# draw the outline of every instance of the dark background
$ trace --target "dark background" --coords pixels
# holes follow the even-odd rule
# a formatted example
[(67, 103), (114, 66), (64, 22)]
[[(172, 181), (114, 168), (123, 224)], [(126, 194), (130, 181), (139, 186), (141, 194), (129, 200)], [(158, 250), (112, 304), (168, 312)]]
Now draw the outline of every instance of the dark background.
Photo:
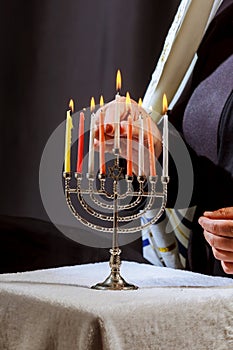
[[(123, 78), (122, 95), (128, 90), (134, 100), (143, 97), (163, 45), (164, 40), (180, 1), (176, 0), (101, 0), (97, 1), (85, 0), (51, 0), (37, 1), (1, 0), (0, 5), (0, 43), (1, 47), (0, 62), (0, 128), (1, 132), (0, 145), (0, 199), (1, 231), (1, 246), (6, 256), (11, 250), (8, 245), (15, 245), (15, 236), (11, 235), (12, 242), (5, 243), (6, 231), (17, 226), (20, 219), (9, 220), (6, 216), (48, 220), (40, 196), (38, 179), (40, 159), (47, 140), (56, 127), (64, 120), (68, 102), (71, 97), (75, 100), (77, 110), (89, 105), (91, 96), (99, 100), (100, 93), (104, 95), (105, 101), (113, 100), (115, 92), (115, 72), (120, 67)], [(25, 219), (20, 221), (23, 235)], [(29, 224), (28, 232), (32, 231)], [(37, 244), (32, 242), (31, 247)], [(21, 242), (18, 234), (17, 239)]]

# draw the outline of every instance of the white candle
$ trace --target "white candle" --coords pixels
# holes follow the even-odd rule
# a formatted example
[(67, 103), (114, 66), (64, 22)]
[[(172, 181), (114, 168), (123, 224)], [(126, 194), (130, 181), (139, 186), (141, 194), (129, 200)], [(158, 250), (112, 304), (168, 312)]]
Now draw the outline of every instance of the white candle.
[(143, 176), (144, 174), (144, 121), (142, 116), (140, 113), (139, 118), (139, 143), (138, 156), (138, 160), (139, 172), (138, 174), (139, 176)]
[(93, 112), (91, 115), (90, 127), (89, 138), (89, 150), (88, 167), (88, 174), (90, 175), (94, 175), (94, 139), (95, 115)]
[(169, 176), (168, 175), (168, 115), (166, 114), (164, 114), (163, 121), (163, 171), (162, 175), (165, 177)]
[(119, 101), (120, 95), (118, 94), (116, 94), (115, 99), (115, 110), (114, 127), (115, 129), (114, 134), (114, 149), (116, 150), (120, 150), (120, 120), (119, 105)]

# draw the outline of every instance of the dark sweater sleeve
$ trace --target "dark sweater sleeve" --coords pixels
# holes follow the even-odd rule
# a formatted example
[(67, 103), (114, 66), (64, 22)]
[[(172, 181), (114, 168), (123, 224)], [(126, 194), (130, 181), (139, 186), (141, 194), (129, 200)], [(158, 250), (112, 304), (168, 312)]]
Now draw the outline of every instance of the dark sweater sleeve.
[[(197, 155), (185, 141), (182, 136), (182, 132), (178, 132), (170, 123), (169, 142), (169, 148), (170, 152), (169, 163), (169, 172), (170, 180), (168, 188), (168, 200), (167, 207), (172, 207), (183, 208), (192, 205), (197, 205), (204, 210), (215, 210), (224, 207), (233, 206), (233, 93), (231, 93), (225, 105), (221, 116), (218, 134), (218, 163), (215, 164), (205, 157)], [(190, 187), (192, 192), (189, 203), (187, 198), (190, 197)], [(179, 192), (183, 193), (180, 196)]]
[(196, 157), (195, 168), (194, 167), (196, 181), (197, 203), (206, 210), (214, 210), (229, 206), (233, 206), (233, 93), (231, 93), (228, 98), (222, 111), (218, 131), (218, 143), (217, 147), (218, 151), (218, 155), (217, 164), (214, 164), (205, 157)]
[[(177, 131), (171, 123), (169, 123), (169, 174), (168, 195), (167, 208), (186, 208), (195, 204), (194, 191), (195, 181), (194, 174), (194, 165), (196, 160), (195, 155), (185, 142), (182, 136), (182, 134)], [(160, 158), (160, 162), (162, 165), (162, 154)]]
[(230, 174), (233, 180), (233, 91), (232, 91), (226, 102), (226, 103), (222, 112), (218, 136), (218, 162), (224, 170)]

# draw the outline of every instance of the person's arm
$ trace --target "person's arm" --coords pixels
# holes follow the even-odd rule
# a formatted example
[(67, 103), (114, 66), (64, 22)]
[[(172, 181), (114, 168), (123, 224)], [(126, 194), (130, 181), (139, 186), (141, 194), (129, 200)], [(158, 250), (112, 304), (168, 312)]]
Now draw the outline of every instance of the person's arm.
[[(194, 177), (192, 160), (190, 156), (190, 151), (180, 134), (173, 126), (170, 122), (169, 125), (169, 174), (170, 180), (168, 186), (168, 198), (167, 207), (188, 208), (192, 203)], [(150, 115), (134, 101), (131, 100), (130, 112), (125, 102), (125, 97), (120, 97), (118, 111), (120, 114), (120, 121), (121, 151), (120, 156), (127, 159), (127, 120), (129, 113), (132, 117), (133, 121), (133, 171), (136, 176), (138, 173), (138, 154), (139, 114), (141, 113), (146, 117), (150, 118)], [(105, 130), (105, 151), (111, 153), (112, 153), (114, 146), (114, 135), (115, 101), (111, 101), (101, 108), (105, 114), (104, 126)], [(162, 165), (162, 143), (163, 121), (161, 121), (158, 125), (152, 121), (152, 131), (154, 138), (154, 142), (155, 154), (158, 161), (156, 166), (160, 175), (161, 171), (159, 169)], [(149, 176), (149, 158), (146, 122), (145, 124), (144, 134), (145, 156), (145, 175)], [(96, 114), (95, 148), (98, 152), (99, 146), (99, 118), (100, 110), (98, 110)]]

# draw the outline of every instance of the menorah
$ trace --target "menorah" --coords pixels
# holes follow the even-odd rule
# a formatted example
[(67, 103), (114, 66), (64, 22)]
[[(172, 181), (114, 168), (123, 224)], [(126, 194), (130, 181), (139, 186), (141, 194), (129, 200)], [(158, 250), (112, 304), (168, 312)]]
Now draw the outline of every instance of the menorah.
[[(84, 225), (94, 230), (112, 234), (112, 246), (110, 250), (110, 274), (104, 281), (96, 284), (91, 288), (102, 290), (133, 290), (139, 288), (125, 281), (120, 272), (121, 261), (120, 257), (121, 251), (119, 247), (119, 234), (134, 233), (155, 223), (160, 217), (165, 209), (167, 200), (167, 185), (169, 181), (168, 170), (168, 124), (166, 110), (166, 97), (164, 101), (163, 138), (163, 164), (162, 175), (158, 176), (156, 172), (155, 161), (154, 138), (151, 126), (151, 116), (147, 113), (142, 113), (142, 108), (138, 105), (138, 117), (139, 127), (137, 144), (138, 150), (138, 173), (136, 177), (133, 172), (132, 160), (133, 122), (131, 112), (129, 94), (126, 99), (126, 105), (128, 109), (127, 130), (127, 167), (122, 167), (120, 163), (121, 150), (120, 123), (120, 116), (119, 107), (121, 102), (117, 93), (115, 101), (114, 140), (112, 164), (106, 169), (105, 155), (104, 120), (105, 115), (102, 100), (99, 116), (99, 165), (98, 176), (94, 169), (94, 129), (95, 115), (93, 110), (91, 116), (89, 138), (88, 171), (85, 179), (82, 171), (84, 139), (84, 111), (80, 112), (77, 165), (76, 172), (72, 173), (70, 163), (72, 119), (71, 114), (73, 108), (72, 104), (67, 112), (66, 137), (65, 166), (63, 175), (65, 183), (65, 195), (67, 204), (73, 215)], [(145, 133), (147, 133), (149, 167), (149, 175), (145, 176), (145, 151), (144, 147)], [(156, 207), (156, 215), (144, 224), (140, 219), (145, 212)], [(120, 184), (123, 179), (125, 184), (124, 189), (120, 188)], [(132, 184), (135, 177), (137, 181), (137, 188)], [(138, 210), (139, 204), (143, 204), (143, 209)], [(81, 207), (78, 208), (75, 204), (77, 200)], [(95, 180), (99, 183), (97, 187)]]
[[(100, 189), (95, 190), (93, 186), (93, 178), (89, 178), (89, 183), (88, 188), (82, 189), (82, 175), (75, 172), (75, 177), (77, 181), (77, 187), (71, 188), (70, 183), (72, 174), (64, 172), (66, 201), (71, 211), (78, 220), (86, 226), (99, 231), (112, 233), (112, 247), (110, 250), (110, 263), (111, 272), (104, 282), (96, 284), (92, 289), (101, 289), (122, 290), (137, 289), (138, 287), (128, 283), (121, 277), (120, 270), (121, 261), (120, 256), (121, 250), (118, 245), (118, 233), (129, 233), (138, 231), (156, 222), (162, 214), (166, 206), (168, 177), (161, 176), (161, 180), (163, 188), (162, 192), (157, 192), (155, 187), (159, 176), (149, 177), (150, 190), (144, 191), (143, 187), (146, 180), (145, 177), (138, 177), (139, 187), (138, 191), (132, 190), (132, 178), (126, 176), (127, 186), (127, 190), (123, 193), (119, 194), (118, 183), (122, 176), (122, 169), (119, 165), (119, 158), (116, 154), (114, 165), (109, 170), (109, 175), (113, 180), (113, 193), (109, 193), (105, 188), (106, 176), (99, 175), (99, 179), (101, 184)], [(119, 223), (131, 222), (139, 218), (148, 210), (152, 209), (155, 199), (161, 196), (161, 206), (156, 216), (144, 225), (141, 224), (130, 228), (119, 227)], [(75, 208), (72, 202), (72, 194), (77, 195), (79, 201), (86, 212), (103, 222), (108, 221), (112, 221), (112, 227), (108, 228), (91, 222), (84, 218), (80, 214)], [(120, 216), (119, 211), (129, 209), (133, 209), (145, 197), (150, 198), (142, 211), (124, 216)], [(104, 208), (105, 212), (110, 210), (109, 214), (100, 213), (92, 209), (90, 205), (86, 201), (84, 197), (86, 195), (90, 196), (91, 200), (101, 208)], [(112, 204), (107, 204), (100, 201), (97, 195), (100, 195), (112, 200)], [(136, 198), (128, 204), (121, 204), (121, 201), (128, 196)]]

